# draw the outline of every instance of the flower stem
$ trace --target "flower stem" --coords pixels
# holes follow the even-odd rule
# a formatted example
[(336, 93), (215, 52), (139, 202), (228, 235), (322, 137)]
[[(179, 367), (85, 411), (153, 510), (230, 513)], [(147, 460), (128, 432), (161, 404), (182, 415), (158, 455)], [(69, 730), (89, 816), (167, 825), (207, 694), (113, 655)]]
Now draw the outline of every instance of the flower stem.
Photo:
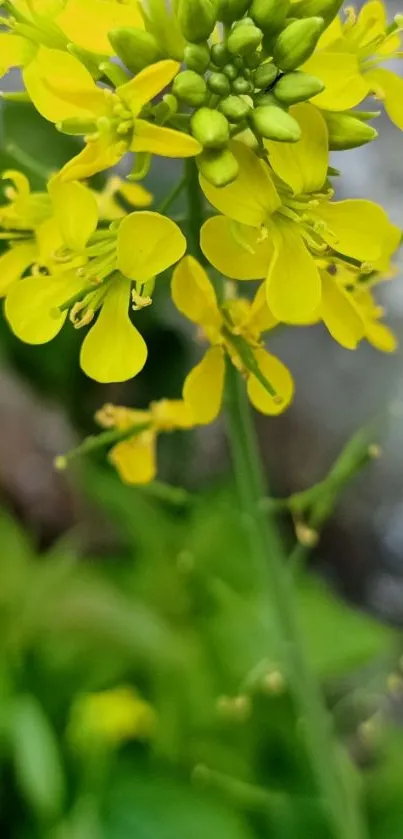
[(227, 365), (227, 392), (226, 397), (229, 440), (235, 472), (243, 521), (250, 543), (252, 568), (257, 592), (267, 602), (280, 642), (280, 652), (301, 725), (317, 788), (327, 814), (333, 839), (364, 839), (365, 833), (354, 792), (343, 785), (331, 723), (320, 688), (307, 661), (298, 624), (295, 593), (285, 551), (274, 521), (268, 517), (261, 502), (265, 495), (264, 479), (249, 405), (243, 380), (230, 361)]
[(188, 234), (193, 255), (204, 263), (204, 258), (200, 246), (200, 230), (204, 220), (203, 205), (203, 196), (199, 185), (197, 164), (193, 158), (185, 159), (185, 171), (187, 192), (188, 204)]
[(186, 183), (186, 175), (183, 175), (180, 179), (174, 186), (171, 191), (167, 194), (157, 207), (156, 209), (160, 214), (166, 213), (169, 208), (173, 205), (175, 201), (179, 196), (185, 187)]

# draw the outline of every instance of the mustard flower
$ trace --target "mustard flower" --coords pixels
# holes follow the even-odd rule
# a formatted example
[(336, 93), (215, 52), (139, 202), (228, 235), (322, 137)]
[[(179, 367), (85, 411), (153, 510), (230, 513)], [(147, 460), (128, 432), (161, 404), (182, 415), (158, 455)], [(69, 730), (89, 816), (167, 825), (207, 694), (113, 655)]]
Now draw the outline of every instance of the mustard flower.
[(121, 686), (95, 693), (88, 693), (78, 697), (73, 704), (69, 724), (69, 738), (74, 745), (80, 747), (96, 745), (116, 746), (128, 740), (137, 739), (148, 739), (153, 735), (156, 725), (156, 714), (151, 705), (146, 701), (131, 687)]
[(232, 150), (239, 163), (240, 173), (236, 181), (220, 190), (200, 175), (201, 186), (210, 203), (225, 215), (210, 218), (201, 230), (201, 248), (211, 264), (226, 276), (239, 280), (265, 278), (268, 308), (279, 321), (292, 324), (309, 324), (314, 320), (321, 301), (322, 283), (316, 259), (328, 252), (335, 253), (358, 264), (370, 264), (376, 268), (390, 258), (400, 241), (400, 232), (390, 221), (381, 207), (367, 200), (330, 201), (334, 192), (327, 184), (328, 160), (328, 136), (326, 124), (319, 110), (309, 103), (295, 105), (290, 111), (300, 123), (302, 135), (297, 144), (266, 142), (270, 165), (241, 143), (233, 141)]
[(347, 19), (343, 22), (340, 16), (336, 17), (320, 39), (316, 51), (302, 69), (319, 76), (325, 85), (325, 90), (312, 100), (321, 108), (336, 111), (348, 110), (358, 104), (370, 94), (374, 94), (383, 103), (390, 119), (403, 131), (403, 80), (393, 71), (382, 66), (386, 62), (395, 57), (401, 57), (401, 23), (396, 22), (388, 25), (386, 7), (382, 0), (367, 0), (358, 15), (350, 7), (347, 12)]
[[(147, 410), (138, 410), (107, 404), (96, 414), (96, 419), (102, 427), (110, 429), (115, 428), (128, 436), (113, 447), (108, 456), (123, 481), (129, 484), (145, 484), (150, 482), (156, 477), (156, 447), (158, 435), (163, 432), (169, 432), (191, 428), (195, 423), (191, 409), (183, 400), (162, 400), (152, 403)], [(140, 433), (136, 432), (137, 427), (143, 428)], [(133, 435), (129, 433), (133, 427)]]
[(219, 413), (222, 401), (225, 375), (225, 361), (226, 355), (246, 378), (249, 399), (256, 408), (264, 414), (273, 415), (283, 412), (292, 399), (294, 388), (292, 377), (283, 363), (264, 349), (262, 334), (277, 324), (267, 306), (263, 286), (259, 289), (252, 303), (242, 298), (229, 299), (219, 308), (214, 288), (205, 270), (193, 257), (187, 256), (179, 263), (174, 272), (172, 282), (172, 297), (177, 308), (190, 320), (197, 325), (210, 346), (199, 364), (188, 375), (183, 386), (183, 398), (198, 424), (205, 424), (213, 421)]
[(111, 224), (108, 228), (97, 231), (99, 213), (97, 200), (93, 192), (78, 182), (62, 183), (56, 178), (49, 186), (53, 204), (53, 212), (64, 247), (54, 255), (60, 270), (43, 274), (33, 274), (11, 285), (8, 290), (5, 305), (6, 317), (14, 333), (26, 343), (39, 344), (48, 342), (58, 334), (68, 315), (76, 327), (89, 324), (96, 318), (85, 338), (81, 350), (80, 361), (83, 371), (99, 382), (123, 381), (131, 378), (141, 370), (147, 358), (147, 348), (144, 340), (129, 318), (130, 303), (136, 311), (150, 304), (155, 276), (177, 262), (185, 252), (186, 240), (175, 223), (162, 215), (148, 210), (131, 213)]

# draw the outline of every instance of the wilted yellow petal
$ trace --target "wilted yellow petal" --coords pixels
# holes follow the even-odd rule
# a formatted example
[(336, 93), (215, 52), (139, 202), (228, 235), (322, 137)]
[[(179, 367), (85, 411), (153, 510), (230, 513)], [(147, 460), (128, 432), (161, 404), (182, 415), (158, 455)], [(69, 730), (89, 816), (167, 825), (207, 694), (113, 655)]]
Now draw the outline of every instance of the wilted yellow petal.
[(389, 248), (395, 234), (395, 227), (391, 223), (384, 209), (380, 206), (367, 200), (353, 199), (333, 203), (329, 202), (321, 204), (316, 213), (319, 219), (327, 224), (327, 229), (321, 232), (321, 236), (332, 248), (341, 253), (361, 261), (370, 262), (380, 259)]
[(83, 251), (89, 239), (96, 229), (98, 220), (98, 208), (97, 201), (93, 193), (81, 183), (75, 182), (64, 183), (54, 178), (49, 185), (49, 189), (52, 199), (55, 216), (65, 245), (74, 251), (79, 252)]
[(155, 212), (149, 211), (139, 211), (125, 217), (119, 226), (117, 245), (117, 261), (119, 270), (127, 277), (140, 282), (145, 282), (168, 268), (179, 260), (186, 251), (186, 240), (178, 226), (170, 219)]
[(63, 182), (86, 179), (97, 173), (114, 166), (122, 157), (122, 151), (117, 143), (113, 142), (113, 139), (102, 135), (98, 140), (88, 142), (80, 153), (73, 157), (63, 166), (58, 175), (58, 179)]
[(122, 278), (112, 280), (100, 312), (95, 323), (90, 329), (82, 345), (80, 357), (80, 364), (85, 373), (91, 378), (102, 383), (117, 382), (129, 380), (142, 370), (147, 358), (147, 347), (145, 342), (136, 327), (132, 324), (128, 313), (130, 302), (131, 281)]
[(382, 95), (384, 107), (391, 121), (399, 128), (403, 131), (403, 79), (391, 71), (383, 68), (380, 68), (365, 74), (365, 78), (370, 88), (378, 95)]
[(224, 353), (220, 347), (213, 347), (208, 350), (200, 363), (193, 368), (186, 378), (183, 389), (183, 398), (190, 408), (197, 424), (207, 424), (213, 421), (219, 413), (222, 401), (225, 373), (225, 366)]
[(279, 321), (292, 324), (308, 324), (314, 321), (316, 311), (319, 305), (321, 296), (321, 279), (313, 257), (309, 252), (300, 234), (297, 224), (279, 219), (272, 230), (275, 248), (275, 253), (269, 269), (266, 285), (268, 306), (273, 314)]
[(11, 67), (19, 67), (27, 63), (35, 53), (35, 47), (28, 40), (12, 33), (4, 32), (0, 32), (0, 76), (4, 75)]
[(155, 432), (151, 431), (145, 431), (134, 437), (117, 444), (110, 452), (108, 458), (117, 470), (121, 478), (125, 483), (132, 484), (145, 484), (154, 480), (156, 473), (156, 437)]
[(132, 141), (129, 149), (134, 152), (147, 152), (165, 157), (178, 158), (184, 158), (196, 156), (202, 151), (202, 148), (196, 139), (188, 134), (169, 128), (158, 126), (141, 119), (136, 119), (134, 123), (134, 132)]
[(23, 72), (24, 83), (30, 98), (41, 115), (53, 122), (57, 122), (73, 118), (89, 119), (93, 117), (101, 116), (105, 112), (106, 104), (105, 96), (101, 89), (97, 87), (90, 73), (78, 59), (66, 52), (45, 47), (40, 47), (35, 57), (25, 68)]
[(6, 294), (12, 283), (19, 279), (27, 269), (37, 258), (37, 250), (35, 245), (30, 243), (24, 243), (11, 248), (0, 256), (0, 296)]
[(276, 392), (276, 396), (272, 396), (260, 381), (253, 375), (249, 375), (247, 382), (247, 390), (249, 398), (256, 409), (267, 415), (277, 415), (283, 412), (291, 402), (294, 392), (294, 383), (291, 374), (285, 365), (277, 358), (263, 349), (257, 349), (254, 353), (260, 372), (273, 388)]
[(276, 189), (271, 179), (267, 165), (262, 162), (251, 149), (239, 142), (233, 141), (230, 148), (236, 157), (240, 167), (239, 175), (234, 182), (222, 188), (214, 187), (200, 174), (200, 185), (209, 202), (222, 213), (238, 222), (258, 228), (265, 222), (267, 215), (274, 213), (281, 203)]
[(365, 333), (364, 322), (355, 303), (353, 295), (345, 291), (335, 278), (331, 277), (325, 270), (322, 274), (322, 296), (319, 314), (333, 338), (344, 347), (351, 350), (355, 350)]
[(128, 27), (144, 28), (144, 23), (138, 4), (133, 0), (127, 0), (123, 3), (116, 2), (116, 0), (67, 0), (64, 10), (58, 15), (56, 22), (70, 41), (82, 48), (105, 55), (113, 55), (114, 51), (108, 38), (108, 34), (113, 28)]
[(349, 109), (360, 103), (369, 93), (369, 85), (360, 72), (358, 58), (354, 53), (322, 51), (313, 54), (303, 67), (304, 71), (321, 79), (325, 86), (325, 90), (313, 98), (312, 102), (320, 108), (337, 111)]
[(222, 323), (222, 317), (218, 308), (215, 290), (204, 268), (191, 256), (186, 256), (176, 267), (173, 273), (171, 288), (172, 298), (178, 310), (193, 322), (199, 325), (213, 326), (219, 331)]
[(300, 140), (295, 143), (281, 143), (270, 141), (264, 142), (268, 150), (271, 165), (278, 176), (289, 185), (295, 194), (311, 193), (320, 191), (323, 186), (327, 176), (329, 152), (328, 147), (328, 132), (325, 120), (318, 109), (308, 103), (301, 103), (291, 108), (290, 113), (299, 123), (302, 133)]
[(147, 67), (142, 70), (128, 82), (120, 86), (117, 90), (119, 96), (131, 110), (134, 116), (138, 115), (142, 108), (167, 87), (178, 72), (180, 68), (180, 64), (170, 59), (166, 59), (155, 63)]
[(29, 277), (14, 284), (10, 289), (5, 301), (5, 314), (12, 330), (22, 341), (32, 344), (40, 344), (48, 342), (58, 334), (67, 316), (67, 312), (59, 312), (57, 308), (80, 290), (82, 283), (73, 272), (58, 276), (41, 276)]
[(267, 238), (263, 238), (255, 228), (240, 224), (224, 216), (216, 216), (207, 220), (201, 229), (200, 240), (201, 249), (208, 260), (216, 269), (226, 276), (238, 280), (250, 280), (261, 279), (266, 276), (273, 252), (272, 242)]

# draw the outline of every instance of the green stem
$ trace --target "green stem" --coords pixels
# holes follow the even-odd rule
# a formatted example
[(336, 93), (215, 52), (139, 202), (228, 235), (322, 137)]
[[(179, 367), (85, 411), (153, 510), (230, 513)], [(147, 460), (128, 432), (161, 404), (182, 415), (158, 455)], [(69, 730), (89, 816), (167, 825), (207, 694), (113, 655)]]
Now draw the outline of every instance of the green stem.
[(198, 177), (198, 171), (196, 163), (192, 157), (185, 161), (185, 172), (188, 203), (188, 214), (189, 224), (188, 231), (191, 248), (193, 255), (203, 262), (204, 258), (200, 246), (200, 230), (204, 220), (203, 205), (203, 195), (200, 189)]
[(15, 162), (32, 174), (43, 180), (46, 184), (51, 174), (50, 170), (45, 167), (24, 150), (19, 147), (13, 142), (10, 142), (5, 145), (4, 152), (14, 158)]
[(168, 209), (172, 206), (177, 198), (185, 188), (187, 179), (185, 174), (177, 183), (176, 183), (172, 189), (159, 204), (156, 209), (160, 214), (166, 213)]
[(295, 702), (318, 790), (329, 818), (333, 839), (363, 839), (365, 832), (360, 821), (360, 815), (355, 799), (347, 800), (347, 792), (343, 787), (336, 759), (336, 750), (330, 717), (326, 709), (321, 691), (307, 661), (298, 624), (294, 587), (287, 565), (287, 558), (277, 529), (272, 519), (268, 517), (261, 502), (266, 495), (261, 463), (244, 383), (230, 361), (227, 365), (227, 416), (229, 437), (244, 525), (250, 541), (251, 555), (257, 591), (268, 603), (280, 642), (280, 651), (291, 691)]

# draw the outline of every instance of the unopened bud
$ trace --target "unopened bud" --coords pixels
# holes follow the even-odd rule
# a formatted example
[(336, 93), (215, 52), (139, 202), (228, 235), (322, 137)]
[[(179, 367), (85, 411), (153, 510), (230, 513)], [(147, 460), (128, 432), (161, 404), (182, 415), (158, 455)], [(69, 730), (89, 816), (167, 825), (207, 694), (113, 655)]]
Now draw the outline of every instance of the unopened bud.
[(265, 62), (256, 69), (254, 77), (255, 87), (263, 90), (267, 88), (274, 82), (277, 77), (278, 73), (278, 69), (273, 62)]
[(219, 109), (230, 122), (238, 123), (245, 119), (251, 111), (251, 108), (245, 100), (237, 96), (230, 95), (219, 103)]
[(132, 27), (112, 29), (108, 34), (108, 38), (117, 55), (130, 72), (135, 74), (150, 65), (156, 62), (161, 56), (160, 50), (157, 41), (151, 33), (141, 29)]
[(262, 31), (254, 25), (240, 25), (232, 30), (228, 38), (227, 43), (228, 49), (231, 54), (244, 56), (251, 52), (254, 52), (261, 42), (263, 37)]
[(236, 20), (241, 19), (250, 6), (250, 0), (218, 0), (218, 9), (217, 16), (219, 20), (227, 24), (229, 24)]
[(266, 93), (262, 93), (258, 95), (255, 99), (255, 107), (260, 106), (267, 105), (271, 105), (277, 107), (282, 107), (272, 92), (268, 92)]
[(211, 59), (214, 64), (219, 67), (223, 67), (227, 63), (230, 58), (230, 53), (226, 47), (223, 43), (220, 43), (212, 45), (210, 53), (211, 53)]
[(247, 95), (253, 93), (253, 83), (242, 77), (237, 77), (231, 84), (231, 88), (234, 93), (238, 95)]
[(314, 50), (324, 27), (324, 23), (323, 18), (317, 17), (312, 17), (304, 19), (292, 21), (279, 35), (275, 42), (273, 50), (273, 55), (275, 63), (284, 71), (288, 72), (296, 69), (308, 59)]
[(239, 165), (235, 157), (228, 147), (220, 151), (208, 150), (205, 151), (197, 157), (197, 162), (200, 173), (204, 176), (207, 181), (216, 187), (221, 188), (233, 182), (239, 174)]
[(306, 18), (314, 16), (319, 16), (324, 20), (326, 27), (328, 26), (337, 14), (342, 5), (343, 0), (296, 0), (292, 6), (292, 16), (298, 18)]
[(322, 111), (322, 114), (325, 119), (328, 129), (330, 150), (345, 150), (355, 148), (366, 144), (374, 140), (378, 135), (376, 129), (351, 114), (341, 113), (326, 111)]
[(207, 44), (187, 44), (184, 51), (184, 60), (188, 68), (189, 69), (201, 74), (205, 72), (210, 62), (210, 51)]
[(172, 92), (178, 99), (190, 105), (197, 107), (204, 103), (207, 95), (207, 87), (203, 77), (191, 70), (185, 70), (178, 74), (174, 79), (172, 86)]
[(275, 34), (283, 28), (290, 6), (290, 0), (253, 0), (250, 10), (250, 15), (258, 26), (263, 30), (265, 34)]
[(235, 66), (234, 64), (228, 63), (223, 67), (223, 72), (227, 77), (230, 81), (234, 81), (238, 76), (238, 70)]
[(209, 77), (207, 82), (209, 90), (216, 94), (220, 96), (227, 96), (230, 91), (230, 84), (229, 80), (225, 74), (218, 72), (213, 72)]
[(283, 105), (290, 105), (305, 101), (320, 93), (324, 89), (324, 85), (322, 81), (315, 77), (299, 71), (295, 71), (282, 76), (274, 87), (274, 95)]
[(191, 128), (193, 136), (197, 139), (204, 148), (213, 149), (217, 149), (225, 147), (229, 139), (229, 125), (227, 120), (223, 114), (215, 110), (204, 107), (196, 111), (191, 118)]
[(180, 28), (187, 41), (194, 42), (204, 41), (209, 37), (213, 30), (217, 19), (217, 4), (216, 0), (179, 0), (177, 15)]
[(252, 120), (254, 128), (265, 138), (281, 142), (297, 142), (301, 136), (301, 130), (297, 121), (280, 107), (269, 105), (256, 107), (252, 114)]

